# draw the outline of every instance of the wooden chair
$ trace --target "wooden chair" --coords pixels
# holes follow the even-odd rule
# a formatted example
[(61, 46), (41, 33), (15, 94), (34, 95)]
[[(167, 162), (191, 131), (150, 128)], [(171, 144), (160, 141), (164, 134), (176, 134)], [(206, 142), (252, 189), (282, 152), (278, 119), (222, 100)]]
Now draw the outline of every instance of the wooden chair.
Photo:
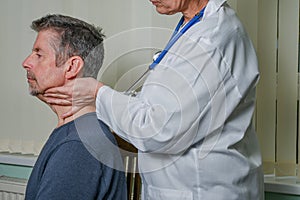
[(123, 159), (125, 169), (125, 173), (127, 182), (128, 200), (140, 200), (141, 198), (141, 186), (142, 188), (141, 178), (138, 172), (138, 166), (137, 149), (132, 145), (121, 138), (119, 137), (115, 134), (115, 137), (119, 146), (124, 151), (120, 151)]

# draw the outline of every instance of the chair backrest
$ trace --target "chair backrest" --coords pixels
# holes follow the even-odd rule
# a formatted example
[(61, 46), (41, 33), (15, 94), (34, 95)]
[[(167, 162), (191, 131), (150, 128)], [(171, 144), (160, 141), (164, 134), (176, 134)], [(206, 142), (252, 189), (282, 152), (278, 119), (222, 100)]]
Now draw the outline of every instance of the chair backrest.
[(127, 186), (128, 200), (140, 200), (141, 198), (141, 189), (142, 185), (141, 178), (138, 172), (138, 164), (137, 149), (132, 145), (121, 138), (119, 137), (115, 134), (115, 137), (119, 146), (124, 151), (120, 151), (123, 159), (125, 171), (126, 178), (127, 182)]

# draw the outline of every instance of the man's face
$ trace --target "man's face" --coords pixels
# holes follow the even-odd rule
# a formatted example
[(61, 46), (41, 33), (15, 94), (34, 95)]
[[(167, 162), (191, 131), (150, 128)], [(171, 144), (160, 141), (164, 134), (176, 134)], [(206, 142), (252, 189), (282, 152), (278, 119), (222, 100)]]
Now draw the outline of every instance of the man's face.
[(38, 33), (36, 40), (33, 47), (32, 52), (23, 62), (23, 66), (27, 72), (27, 79), (28, 81), (30, 94), (35, 96), (39, 94), (43, 94), (46, 90), (52, 87), (58, 86), (62, 86), (65, 80), (64, 77), (64, 66), (56, 67), (56, 61), (55, 52), (53, 46), (55, 40), (55, 36), (56, 36), (54, 32), (49, 30), (43, 30)]

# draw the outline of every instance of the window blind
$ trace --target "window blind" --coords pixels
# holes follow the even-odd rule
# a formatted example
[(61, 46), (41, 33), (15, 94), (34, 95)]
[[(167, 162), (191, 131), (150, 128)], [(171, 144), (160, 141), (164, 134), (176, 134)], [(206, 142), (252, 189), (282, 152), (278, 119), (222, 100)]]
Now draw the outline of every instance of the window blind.
[(259, 4), (258, 56), (259, 60), (261, 75), (257, 96), (257, 130), (261, 145), (263, 157), (265, 173), (270, 174), (275, 173), (276, 176), (293, 176), (297, 174), (298, 152), (299, 117), (298, 86), (298, 42), (299, 34), (299, 0), (283, 1), (285, 0), (261, 0)]

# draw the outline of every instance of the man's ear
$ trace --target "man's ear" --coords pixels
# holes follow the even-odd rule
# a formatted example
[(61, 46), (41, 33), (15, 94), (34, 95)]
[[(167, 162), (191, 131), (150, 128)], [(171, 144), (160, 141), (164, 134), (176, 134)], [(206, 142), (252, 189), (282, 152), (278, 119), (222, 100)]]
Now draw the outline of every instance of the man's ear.
[(71, 56), (66, 63), (66, 70), (65, 75), (67, 79), (71, 79), (75, 78), (81, 73), (83, 68), (84, 62), (80, 56)]

